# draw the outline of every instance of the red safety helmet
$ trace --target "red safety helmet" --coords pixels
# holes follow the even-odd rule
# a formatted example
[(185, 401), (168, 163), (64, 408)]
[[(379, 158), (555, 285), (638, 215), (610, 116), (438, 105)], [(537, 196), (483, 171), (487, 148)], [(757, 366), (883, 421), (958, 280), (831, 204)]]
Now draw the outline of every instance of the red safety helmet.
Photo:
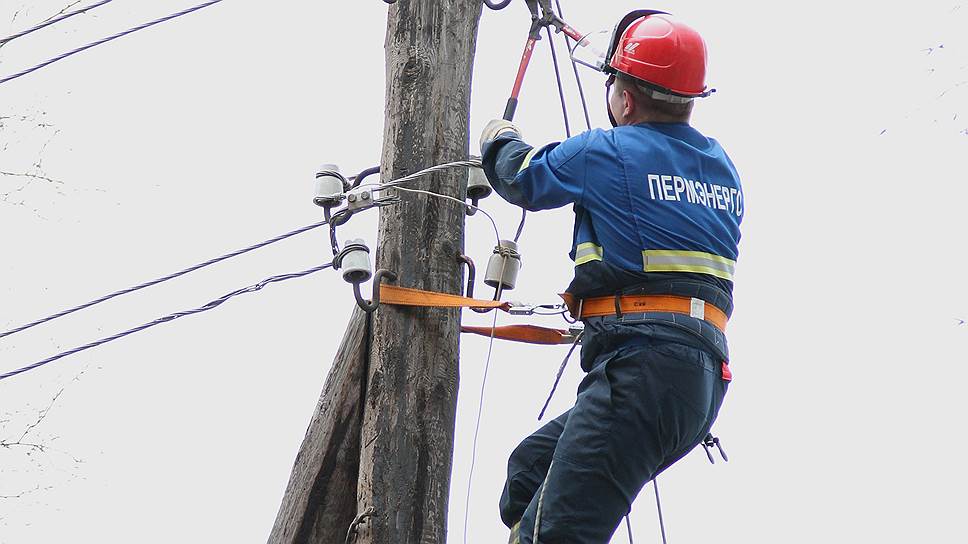
[(636, 79), (659, 93), (654, 98), (677, 102), (710, 95), (714, 90), (708, 90), (705, 84), (706, 58), (706, 48), (704, 40), (695, 30), (673, 18), (667, 13), (654, 10), (636, 10), (628, 14), (616, 25), (606, 57), (608, 64), (602, 69), (609, 74), (620, 72)]

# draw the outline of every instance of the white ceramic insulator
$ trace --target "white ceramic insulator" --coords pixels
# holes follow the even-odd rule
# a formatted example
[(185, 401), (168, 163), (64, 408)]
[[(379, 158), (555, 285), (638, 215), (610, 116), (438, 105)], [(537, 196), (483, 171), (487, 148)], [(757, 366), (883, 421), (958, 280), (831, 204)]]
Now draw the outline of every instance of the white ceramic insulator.
[(366, 247), (362, 239), (348, 241), (344, 247), (348, 247), (352, 245), (358, 244), (362, 246), (357, 249), (353, 249), (349, 251), (343, 256), (340, 267), (342, 271), (343, 279), (350, 283), (361, 283), (367, 281), (372, 277), (372, 273), (369, 256), (369, 251)]
[(521, 267), (521, 262), (520, 257), (517, 253), (518, 246), (515, 242), (508, 240), (500, 240), (500, 247), (510, 250), (517, 256), (505, 256), (494, 252), (489, 259), (484, 279), (484, 283), (494, 288), (500, 288), (505, 291), (514, 289), (518, 273)]
[(318, 205), (324, 205), (339, 202), (340, 199), (344, 192), (343, 180), (337, 175), (332, 175), (340, 173), (339, 167), (334, 164), (323, 164), (318, 168), (314, 185), (314, 202)]

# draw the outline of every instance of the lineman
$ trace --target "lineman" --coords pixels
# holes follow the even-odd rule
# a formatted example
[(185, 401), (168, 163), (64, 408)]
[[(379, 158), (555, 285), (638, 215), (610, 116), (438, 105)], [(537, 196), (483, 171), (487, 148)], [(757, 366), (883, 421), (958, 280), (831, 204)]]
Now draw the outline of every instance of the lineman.
[(744, 205), (738, 172), (719, 144), (688, 125), (695, 98), (710, 95), (705, 83), (706, 47), (697, 32), (663, 12), (639, 10), (626, 15), (616, 27), (601, 66), (606, 73), (611, 130), (593, 130), (561, 142), (535, 148), (525, 143), (513, 123), (491, 120), (481, 136), (482, 163), (490, 183), (505, 200), (534, 212), (574, 204), (575, 220), (571, 257), (575, 263), (575, 277), (568, 289), (571, 313), (586, 323), (581, 362), (585, 372), (574, 407), (523, 440), (510, 456), (507, 481), (500, 502), (502, 519), (511, 529), (511, 542), (606, 544), (642, 487), (697, 445), (707, 434), (719, 410), (730, 379), (725, 327), (732, 310), (732, 285)]

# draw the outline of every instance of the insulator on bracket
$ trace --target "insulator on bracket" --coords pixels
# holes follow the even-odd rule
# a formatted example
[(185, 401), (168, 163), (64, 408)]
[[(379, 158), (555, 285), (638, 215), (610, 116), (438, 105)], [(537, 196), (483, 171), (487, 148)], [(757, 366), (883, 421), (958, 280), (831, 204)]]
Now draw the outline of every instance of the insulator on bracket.
[(317, 205), (323, 207), (330, 207), (339, 203), (343, 198), (345, 192), (348, 188), (349, 184), (345, 177), (341, 174), (338, 166), (334, 164), (324, 164), (319, 167), (315, 176), (314, 193), (314, 197), (313, 202)]
[(469, 216), (474, 215), (477, 211), (476, 207), (482, 199), (487, 198), (492, 192), (492, 188), (487, 180), (482, 168), (476, 167), (470, 167), (468, 171), (468, 179), (466, 193), (466, 198), (469, 199), (474, 207), (468, 207), (465, 213)]
[(348, 240), (339, 254), (334, 261), (334, 268), (342, 270), (342, 275), (344, 280), (352, 284), (359, 284), (368, 281), (372, 276), (372, 271), (369, 256), (369, 249), (362, 239)]
[(482, 168), (476, 167), (470, 167), (468, 170), (468, 181), (466, 194), (467, 198), (474, 200), (480, 200), (486, 198), (492, 193), (492, 189), (487, 179)]
[(521, 256), (518, 252), (518, 247), (516, 242), (509, 240), (501, 240), (489, 259), (484, 279), (484, 283), (500, 291), (513, 290), (516, 284), (516, 279), (521, 266)]

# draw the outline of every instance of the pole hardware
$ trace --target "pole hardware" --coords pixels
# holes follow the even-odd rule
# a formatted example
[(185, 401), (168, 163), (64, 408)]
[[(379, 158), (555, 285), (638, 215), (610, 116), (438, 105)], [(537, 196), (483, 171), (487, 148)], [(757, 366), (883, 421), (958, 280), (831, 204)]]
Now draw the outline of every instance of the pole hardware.
[(715, 464), (714, 458), (711, 452), (712, 447), (716, 447), (725, 462), (728, 462), (728, 458), (722, 446), (719, 438), (712, 435), (712, 433), (707, 433), (702, 443), (710, 463)]
[(372, 276), (372, 271), (369, 258), (370, 251), (363, 239), (347, 240), (343, 249), (336, 257), (333, 262), (334, 269), (342, 270), (343, 279), (349, 283), (356, 284), (368, 281)]
[[(490, 196), (493, 191), (481, 167), (470, 167), (468, 170), (468, 179), (466, 193), (466, 198), (471, 200), (471, 204), (476, 207), (479, 203), (479, 201)], [(474, 215), (477, 210), (473, 207), (468, 207), (466, 214), (470, 216)], [(471, 159), (479, 159), (479, 157), (472, 157)]]
[(397, 277), (396, 273), (385, 269), (378, 269), (373, 278), (372, 295), (372, 300), (368, 301), (364, 299), (360, 290), (360, 283), (353, 283), (354, 295), (358, 305), (367, 313), (372, 313), (380, 306), (380, 285), (384, 277), (389, 281), (395, 281)]
[(518, 246), (516, 242), (509, 240), (501, 240), (489, 259), (484, 279), (484, 283), (496, 289), (498, 298), (502, 291), (514, 289), (518, 273), (521, 267), (521, 256), (518, 252)]
[(468, 298), (473, 298), (474, 286), (476, 275), (476, 267), (473, 261), (469, 256), (459, 253), (458, 254), (457, 258), (459, 262), (467, 265), (468, 270), (467, 285), (464, 296)]
[(324, 164), (320, 166), (315, 175), (314, 194), (313, 202), (318, 206), (326, 208), (330, 208), (340, 203), (344, 197), (344, 193), (351, 187), (346, 178), (342, 175), (338, 166), (334, 164)]
[[(333, 262), (334, 269), (342, 270), (343, 279), (353, 285), (354, 296), (361, 309), (368, 313), (374, 312), (380, 304), (380, 284), (383, 278), (393, 281), (397, 278), (396, 274), (382, 268), (373, 275), (369, 257), (370, 250), (362, 239), (348, 240), (343, 249), (336, 257)], [(373, 277), (372, 300), (367, 302), (361, 294), (361, 285)]]

